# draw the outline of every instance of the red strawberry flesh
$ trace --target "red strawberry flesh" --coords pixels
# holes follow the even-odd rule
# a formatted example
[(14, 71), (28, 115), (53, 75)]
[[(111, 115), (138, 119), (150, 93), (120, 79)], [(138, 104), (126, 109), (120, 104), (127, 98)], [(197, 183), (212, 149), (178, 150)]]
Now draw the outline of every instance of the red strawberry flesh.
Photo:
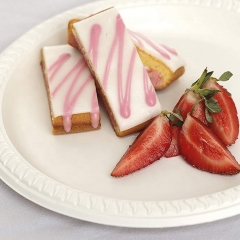
[(232, 175), (240, 172), (240, 166), (228, 149), (211, 129), (189, 114), (186, 119), (182, 127), (182, 129), (179, 135), (179, 141), (180, 145), (181, 153), (185, 160), (191, 165), (201, 170), (213, 173), (224, 174)]
[[(193, 117), (194, 116), (207, 125), (208, 124), (205, 115), (205, 107), (203, 101), (200, 101), (201, 99), (200, 95), (193, 92), (193, 91), (189, 90), (183, 94), (178, 102), (174, 108), (174, 113), (178, 109), (180, 110), (180, 114), (182, 117), (184, 121), (188, 113), (192, 112)], [(181, 130), (181, 126), (171, 126), (172, 138), (171, 144), (168, 150), (165, 154), (165, 157), (169, 158), (172, 157), (177, 156), (181, 154), (179, 144), (178, 137)]]
[(146, 167), (162, 157), (169, 147), (171, 141), (170, 124), (168, 119), (161, 114), (156, 117), (148, 127), (144, 129), (144, 130), (135, 140), (120, 160), (112, 172), (111, 175), (115, 177), (121, 177), (129, 174)]
[(181, 127), (179, 126), (171, 126), (171, 132), (172, 138), (171, 143), (169, 148), (166, 152), (164, 156), (167, 158), (170, 158), (175, 156), (179, 156), (181, 154), (180, 149), (178, 138), (179, 134), (181, 130)]
[(216, 90), (220, 90), (221, 92), (215, 94), (213, 97), (218, 103), (222, 110), (220, 112), (216, 113), (211, 113), (212, 119), (213, 117), (213, 121), (210, 125), (210, 128), (214, 131), (223, 142), (225, 145), (229, 145), (233, 144), (236, 140), (238, 136), (239, 132), (239, 122), (237, 114), (237, 110), (234, 102), (232, 98), (226, 89), (225, 89), (220, 85), (213, 79), (210, 79), (204, 86), (204, 88), (212, 89)]

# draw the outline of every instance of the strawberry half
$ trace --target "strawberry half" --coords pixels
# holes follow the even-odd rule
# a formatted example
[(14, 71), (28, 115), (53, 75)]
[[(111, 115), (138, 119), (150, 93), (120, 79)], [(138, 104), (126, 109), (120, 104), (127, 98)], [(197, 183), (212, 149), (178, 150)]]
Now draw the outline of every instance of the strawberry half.
[[(205, 124), (207, 125), (208, 123), (205, 116), (205, 106), (201, 98), (200, 94), (198, 94), (191, 90), (187, 90), (181, 97), (180, 99), (174, 108), (173, 112), (177, 112), (178, 109), (184, 121), (187, 116), (187, 114), (190, 113), (201, 121)], [(181, 126), (174, 126), (174, 121), (171, 127), (172, 137), (171, 145), (165, 154), (165, 157), (169, 158), (172, 157), (177, 156), (181, 154), (179, 145), (178, 136), (181, 130)]]
[(179, 126), (171, 126), (171, 131), (172, 139), (170, 145), (170, 146), (166, 152), (164, 156), (167, 158), (170, 158), (175, 156), (179, 156), (181, 154), (180, 149), (178, 137), (181, 130), (181, 127)]
[(169, 147), (171, 141), (170, 124), (168, 118), (161, 114), (155, 118), (148, 127), (143, 130), (138, 136), (120, 160), (112, 172), (111, 175), (115, 177), (121, 177), (129, 174), (146, 167), (162, 157)]
[(213, 173), (231, 175), (236, 174), (240, 172), (240, 166), (228, 149), (211, 129), (202, 123), (197, 119), (188, 114), (188, 115), (182, 127), (182, 129), (179, 135), (179, 141), (181, 153), (185, 160), (191, 165), (201, 170)]
[(209, 113), (212, 118), (212, 123), (209, 124), (210, 128), (214, 131), (223, 142), (226, 146), (233, 144), (236, 140), (238, 136), (239, 132), (239, 122), (237, 114), (237, 110), (234, 102), (232, 98), (226, 89), (225, 89), (220, 85), (218, 83), (215, 79), (211, 78), (203, 87), (204, 88), (215, 90), (219, 90), (221, 92), (216, 93), (213, 97), (217, 102), (221, 109), (219, 112), (213, 113), (210, 111)]

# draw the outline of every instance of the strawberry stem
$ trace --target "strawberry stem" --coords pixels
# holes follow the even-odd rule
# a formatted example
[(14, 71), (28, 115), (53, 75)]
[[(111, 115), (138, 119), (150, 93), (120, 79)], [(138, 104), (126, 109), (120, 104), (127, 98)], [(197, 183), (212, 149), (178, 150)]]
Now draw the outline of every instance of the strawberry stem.
[(180, 115), (181, 111), (178, 109), (176, 109), (177, 113), (172, 112), (167, 110), (164, 110), (160, 113), (162, 114), (168, 118), (172, 123), (173, 121), (173, 125), (176, 126), (181, 126), (183, 123), (184, 122), (182, 116)]
[[(218, 79), (215, 79), (211, 77), (213, 73), (214, 72), (207, 72), (207, 68), (205, 68), (202, 74), (198, 80), (192, 84), (191, 89), (193, 92), (200, 94), (202, 99), (204, 100), (206, 109), (205, 110), (205, 115), (208, 122), (212, 122), (212, 119), (209, 113), (209, 112), (216, 113), (221, 111), (221, 107), (219, 106), (217, 102), (213, 97), (215, 93), (221, 92), (218, 90), (202, 88), (210, 78), (215, 80), (218, 81)], [(229, 71), (224, 73), (220, 76), (219, 80), (226, 81), (233, 75)], [(196, 103), (193, 107), (191, 112), (193, 112), (196, 105)]]
[(204, 86), (203, 85), (202, 83), (203, 83), (205, 78), (207, 74), (207, 68), (205, 68), (202, 74), (198, 80), (192, 85), (191, 89), (196, 92), (197, 92), (198, 89), (202, 87), (200, 86)]
[(213, 73), (213, 71), (209, 72), (207, 72), (207, 68), (205, 68), (205, 69), (200, 77), (197, 81), (192, 84), (191, 89), (197, 93), (200, 93), (201, 94), (200, 90), (207, 81), (209, 80)]

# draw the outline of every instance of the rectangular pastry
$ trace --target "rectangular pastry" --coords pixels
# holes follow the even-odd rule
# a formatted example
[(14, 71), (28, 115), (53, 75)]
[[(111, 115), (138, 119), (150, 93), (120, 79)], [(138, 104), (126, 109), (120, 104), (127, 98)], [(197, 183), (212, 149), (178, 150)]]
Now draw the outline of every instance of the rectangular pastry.
[(98, 101), (94, 81), (92, 76), (81, 53), (76, 49), (68, 45), (60, 45), (58, 46), (51, 46), (43, 47), (42, 52), (42, 59), (41, 63), (46, 86), (52, 124), (52, 130), (53, 134), (60, 134), (71, 133), (95, 130), (100, 128), (100, 115)]
[[(180, 57), (178, 53), (175, 49), (171, 48), (164, 44), (159, 44), (150, 39), (143, 34), (139, 32), (131, 31), (133, 30), (127, 29), (135, 46), (142, 62), (146, 69), (149, 77), (155, 89), (155, 90), (159, 90), (163, 89), (167, 87), (174, 81), (184, 74), (185, 70), (185, 64), (184, 60)], [(68, 28), (68, 43), (72, 46), (76, 48), (78, 47), (76, 40), (74, 36), (72, 28), (75, 23), (80, 21), (82, 19), (73, 19), (69, 21)]]
[(142, 129), (156, 116), (161, 112), (161, 106), (157, 96), (146, 71), (138, 55), (135, 47), (121, 17), (115, 8), (110, 8), (77, 22), (73, 23), (72, 32), (79, 49), (84, 56), (91, 71), (94, 76), (97, 88), (106, 108), (113, 127), (118, 136), (124, 136)]

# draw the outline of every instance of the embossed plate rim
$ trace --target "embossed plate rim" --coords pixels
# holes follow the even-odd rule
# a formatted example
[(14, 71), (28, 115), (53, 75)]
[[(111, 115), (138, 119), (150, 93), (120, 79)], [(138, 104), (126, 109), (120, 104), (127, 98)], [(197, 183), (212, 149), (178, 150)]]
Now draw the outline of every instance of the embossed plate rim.
[[(127, 201), (119, 199), (106, 198), (80, 191), (64, 185), (48, 177), (30, 165), (17, 151), (12, 144), (4, 128), (2, 116), (0, 122), (0, 176), (2, 180), (18, 193), (30, 200), (46, 208), (62, 214), (87, 221), (116, 226), (135, 227), (149, 227), (147, 228), (181, 226), (207, 222), (229, 217), (240, 213), (240, 186), (239, 186), (209, 195), (202, 196), (197, 198), (183, 199), (171, 201)], [(91, 10), (97, 10), (114, 5), (118, 8), (125, 8), (137, 6), (157, 4), (166, 4), (187, 5), (213, 7), (240, 13), (240, 1), (228, 0), (144, 0), (140, 1), (114, 0), (96, 2), (81, 6), (65, 12), (50, 19), (37, 26), (25, 34), (5, 50), (0, 56), (0, 101), (1, 107), (4, 90), (9, 78), (20, 61), (41, 41), (47, 37), (49, 33), (57, 32), (64, 27), (62, 23), (71, 16)]]

